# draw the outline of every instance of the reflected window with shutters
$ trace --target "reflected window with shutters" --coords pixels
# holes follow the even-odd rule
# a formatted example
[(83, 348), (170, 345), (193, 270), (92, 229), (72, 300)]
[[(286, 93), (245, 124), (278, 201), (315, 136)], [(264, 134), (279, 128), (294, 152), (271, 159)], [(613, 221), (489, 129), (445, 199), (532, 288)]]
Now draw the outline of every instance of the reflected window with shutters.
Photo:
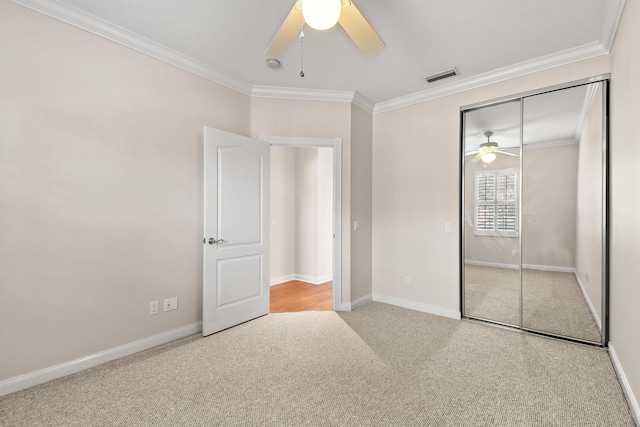
[(475, 200), (476, 204), (475, 215), (475, 234), (481, 236), (510, 237), (518, 237), (518, 169), (508, 169), (484, 171), (477, 171), (475, 175)]

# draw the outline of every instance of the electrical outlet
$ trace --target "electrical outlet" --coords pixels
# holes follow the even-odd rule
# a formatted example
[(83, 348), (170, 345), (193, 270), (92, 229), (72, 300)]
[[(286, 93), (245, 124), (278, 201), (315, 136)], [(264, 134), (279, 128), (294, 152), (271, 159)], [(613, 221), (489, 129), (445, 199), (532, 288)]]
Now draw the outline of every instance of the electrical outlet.
[(452, 223), (450, 222), (446, 222), (445, 225), (445, 232), (447, 233), (451, 233), (452, 231)]
[(177, 310), (178, 306), (178, 304), (177, 297), (172, 297), (164, 300), (164, 310), (165, 312), (175, 310)]
[(158, 314), (158, 302), (157, 300), (149, 303), (149, 315), (153, 315)]
[(354, 231), (358, 231), (360, 228), (360, 222), (357, 220), (355, 220), (353, 224), (353, 229)]
[(405, 279), (405, 286), (411, 286), (411, 276), (406, 276)]
[(516, 256), (517, 252), (515, 249), (513, 250), (512, 250), (511, 254), (512, 256)]
[(590, 278), (590, 274), (589, 273), (585, 273), (584, 275), (587, 282), (589, 282)]

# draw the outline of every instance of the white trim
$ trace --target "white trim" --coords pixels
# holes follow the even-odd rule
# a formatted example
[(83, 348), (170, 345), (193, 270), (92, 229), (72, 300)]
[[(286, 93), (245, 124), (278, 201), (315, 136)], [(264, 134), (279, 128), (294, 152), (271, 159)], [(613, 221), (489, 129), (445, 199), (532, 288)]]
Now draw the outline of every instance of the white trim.
[(621, 20), (626, 1), (627, 0), (618, 0), (617, 2), (611, 1), (606, 2), (606, 5), (609, 6), (605, 13), (606, 15), (605, 21), (599, 38), (607, 53), (610, 52), (614, 42), (615, 36)]
[(252, 84), (224, 73), (176, 51), (114, 24), (110, 22), (69, 5), (48, 0), (11, 0), (13, 2), (91, 33), (122, 45), (217, 83), (250, 96)]
[(296, 280), (296, 275), (294, 274), (290, 274), (292, 275), (288, 275), (270, 279), (270, 286), (272, 286), (284, 283), (291, 281)]
[(334, 211), (333, 222), (334, 232), (333, 255), (333, 309), (336, 311), (350, 311), (350, 304), (342, 303), (342, 138), (336, 138), (283, 137), (261, 135), (260, 140), (273, 145), (307, 147), (329, 147), (333, 148), (333, 185)]
[(595, 42), (586, 45), (545, 56), (513, 65), (437, 87), (433, 89), (429, 89), (375, 104), (373, 114), (377, 114), (432, 100), (504, 81), (568, 64), (607, 54), (608, 50), (600, 43)]
[(311, 284), (318, 285), (332, 280), (332, 276), (330, 275), (320, 277), (316, 277), (296, 274), (295, 276), (295, 280)]
[(362, 306), (371, 302), (373, 298), (373, 294), (368, 294), (351, 302), (349, 309), (350, 312), (350, 310), (354, 310)]
[(613, 344), (609, 341), (608, 346), (609, 354), (615, 371), (623, 390), (623, 392), (628, 402), (631, 413), (636, 425), (640, 426), (640, 407), (622, 367), (621, 363), (614, 348)]
[(581, 291), (584, 299), (586, 302), (590, 312), (595, 321), (599, 331), (602, 332), (601, 320), (586, 291), (576, 270), (573, 271), (576, 280)]
[(374, 108), (375, 108), (375, 104), (370, 101), (359, 93), (358, 92), (354, 92), (352, 103), (357, 106), (361, 108), (367, 112), (373, 114)]
[(350, 102), (353, 100), (355, 92), (353, 91), (326, 90), (318, 89), (291, 88), (287, 87), (278, 87), (254, 85), (251, 92), (251, 96), (257, 98), (275, 98), (300, 100), (321, 101)]
[(460, 311), (451, 310), (436, 306), (416, 302), (393, 297), (386, 296), (378, 294), (372, 294), (372, 301), (380, 302), (422, 312), (459, 320), (461, 319), (461, 315)]
[[(553, 266), (540, 265), (530, 264), (523, 264), (522, 269), (536, 270), (554, 272), (571, 273), (575, 274), (575, 270), (573, 267)], [(465, 264), (485, 267), (489, 267), (509, 269), (517, 270), (520, 268), (518, 264), (510, 264), (489, 262), (481, 261), (469, 260), (465, 260)]]
[(554, 141), (536, 142), (523, 145), (523, 150), (527, 151), (548, 148), (552, 148), (560, 146), (571, 145), (579, 143), (579, 139), (571, 138), (567, 138), (569, 139), (565, 139)]
[(536, 270), (543, 271), (553, 272), (570, 273), (575, 273), (575, 269), (573, 267), (553, 266), (540, 265), (530, 264), (523, 264), (522, 269)]
[(517, 270), (520, 268), (518, 264), (512, 264), (498, 263), (481, 261), (469, 260), (465, 260), (465, 264), (486, 267), (500, 268), (507, 269)]
[(291, 275), (283, 276), (275, 278), (270, 278), (270, 286), (274, 286), (280, 284), (296, 280), (298, 281), (316, 285), (322, 284), (333, 280), (332, 275), (328, 275), (319, 277), (306, 276), (306, 275), (293, 274)]
[(127, 356), (185, 337), (201, 332), (202, 328), (202, 322), (197, 322), (186, 326), (168, 331), (84, 357), (23, 375), (0, 382), (0, 396), (15, 392), (75, 373), (117, 359)]
[(344, 102), (351, 103), (358, 106), (367, 112), (372, 113), (375, 105), (358, 93), (354, 91), (326, 90), (324, 89), (311, 89), (254, 85), (251, 92), (251, 96), (257, 98), (286, 99), (313, 101)]
[(340, 91), (286, 88), (255, 85), (222, 72), (182, 54), (72, 6), (50, 0), (10, 0), (13, 2), (130, 48), (245, 94), (258, 97), (317, 100), (340, 102), (350, 102), (373, 114), (377, 114), (488, 85), (609, 53), (624, 9), (625, 0), (607, 2), (606, 18), (600, 38), (600, 42), (595, 42), (503, 68), (408, 95), (374, 104), (355, 91)]

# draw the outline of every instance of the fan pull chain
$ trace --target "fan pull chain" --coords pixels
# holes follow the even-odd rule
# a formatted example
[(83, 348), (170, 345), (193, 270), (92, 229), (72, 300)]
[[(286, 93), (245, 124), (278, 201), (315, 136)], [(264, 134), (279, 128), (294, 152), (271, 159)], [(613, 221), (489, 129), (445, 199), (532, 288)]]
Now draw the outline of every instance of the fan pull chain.
[(300, 38), (301, 54), (301, 67), (300, 76), (301, 78), (305, 76), (303, 69), (304, 63), (303, 43), (304, 37), (303, 29), (301, 29), (299, 37)]

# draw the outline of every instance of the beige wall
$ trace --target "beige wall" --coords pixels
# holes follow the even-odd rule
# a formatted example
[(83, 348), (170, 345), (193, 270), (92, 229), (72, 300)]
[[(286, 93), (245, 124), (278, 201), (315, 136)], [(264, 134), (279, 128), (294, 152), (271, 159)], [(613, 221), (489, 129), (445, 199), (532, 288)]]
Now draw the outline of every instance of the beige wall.
[[(351, 215), (352, 221), (350, 230), (352, 235), (351, 248), (351, 301), (353, 302), (371, 297), (372, 291), (372, 115), (356, 106), (351, 106), (352, 123), (351, 134)], [(353, 231), (353, 224), (355, 220), (359, 221), (360, 227), (359, 231)]]
[(333, 221), (334, 207), (333, 198), (334, 194), (333, 163), (333, 148), (321, 147), (316, 149), (317, 155), (318, 174), (316, 180), (318, 196), (318, 221), (316, 233), (316, 240), (318, 251), (316, 263), (318, 267), (317, 279), (321, 281), (332, 278), (333, 272)]
[(333, 226), (333, 148), (271, 146), (271, 196), (270, 277), (272, 284), (294, 279), (318, 283), (331, 280), (332, 272)]
[(271, 194), (270, 206), (271, 214), (270, 253), (270, 278), (277, 281), (281, 278), (295, 276), (296, 268), (295, 258), (296, 248), (296, 230), (295, 226), (296, 216), (296, 147), (271, 146)]
[(610, 296), (610, 341), (624, 369), (628, 382), (635, 396), (635, 405), (636, 415), (640, 414), (638, 404), (640, 397), (640, 312), (637, 305), (640, 300), (640, 287), (638, 283), (638, 255), (640, 251), (640, 151), (639, 137), (640, 133), (640, 82), (640, 53), (638, 49), (638, 40), (640, 40), (640, 2), (633, 0), (627, 2), (611, 55), (612, 65), (610, 133), (611, 141), (610, 173), (611, 181), (611, 212), (610, 223), (611, 227)]
[(318, 277), (317, 259), (318, 255), (317, 238), (318, 216), (318, 203), (317, 180), (318, 174), (317, 149), (312, 147), (296, 148), (296, 216), (295, 220), (296, 238), (296, 249), (295, 253), (296, 267), (296, 273), (308, 277)]
[[(203, 125), (249, 135), (250, 98), (189, 73), (4, 0), (0, 4), (0, 239), (0, 380), (46, 368), (201, 321), (203, 147)], [(149, 317), (149, 302), (178, 296), (179, 310)]]
[(524, 267), (547, 269), (560, 268), (572, 270), (575, 266), (576, 222), (576, 202), (578, 163), (578, 143), (553, 147), (523, 150), (522, 222), (522, 263)]
[(331, 259), (333, 239), (333, 206), (332, 201), (333, 191), (333, 152), (333, 148), (296, 147), (296, 213), (295, 226), (296, 240), (295, 261), (295, 274), (301, 280), (315, 283), (325, 281), (332, 273), (332, 266)]

